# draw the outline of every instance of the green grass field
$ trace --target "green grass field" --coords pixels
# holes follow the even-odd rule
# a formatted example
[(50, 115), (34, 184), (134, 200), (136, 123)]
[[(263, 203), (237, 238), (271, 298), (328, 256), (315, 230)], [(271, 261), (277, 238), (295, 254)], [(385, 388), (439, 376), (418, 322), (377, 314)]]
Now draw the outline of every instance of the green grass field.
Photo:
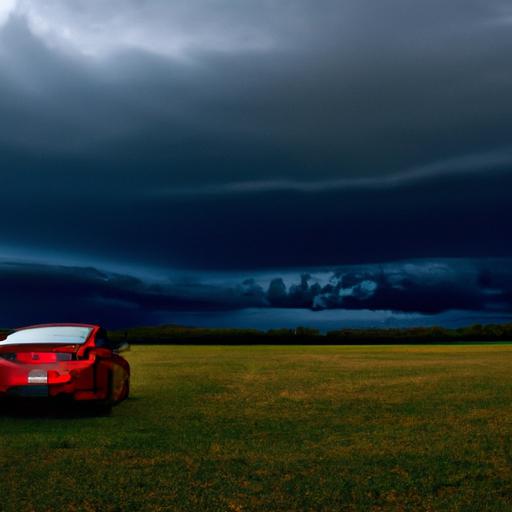
[(0, 415), (0, 508), (1, 512), (48, 511), (299, 511), (378, 511), (382, 510), (439, 511), (511, 511), (512, 503), (512, 345), (493, 345), (353, 347), (193, 347), (163, 346), (133, 347), (127, 356), (132, 366), (132, 398), (114, 409), (111, 417), (64, 416), (40, 413)]

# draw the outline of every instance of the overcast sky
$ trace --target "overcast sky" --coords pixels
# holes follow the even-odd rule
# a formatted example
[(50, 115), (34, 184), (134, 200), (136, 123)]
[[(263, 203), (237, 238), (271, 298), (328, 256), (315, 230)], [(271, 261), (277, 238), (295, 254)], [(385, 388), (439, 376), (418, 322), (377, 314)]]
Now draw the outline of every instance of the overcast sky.
[(240, 0), (0, 0), (0, 283), (2, 287), (0, 325), (12, 326), (37, 321), (100, 321), (110, 326), (166, 322), (263, 327), (280, 324), (326, 325), (440, 323), (505, 318), (512, 312), (512, 239), (510, 235), (512, 168), (512, 67), (512, 6), (501, 0), (410, 1), (406, 0), (263, 0), (256, 2)]

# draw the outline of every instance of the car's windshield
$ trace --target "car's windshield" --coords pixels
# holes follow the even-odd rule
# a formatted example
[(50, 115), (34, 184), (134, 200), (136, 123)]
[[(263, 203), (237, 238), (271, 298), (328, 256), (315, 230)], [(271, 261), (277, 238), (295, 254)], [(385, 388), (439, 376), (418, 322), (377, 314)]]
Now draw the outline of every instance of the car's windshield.
[(83, 344), (87, 339), (92, 329), (91, 327), (69, 326), (51, 326), (47, 327), (39, 327), (24, 329), (15, 332), (11, 334), (4, 340), (0, 341), (0, 345), (21, 344)]

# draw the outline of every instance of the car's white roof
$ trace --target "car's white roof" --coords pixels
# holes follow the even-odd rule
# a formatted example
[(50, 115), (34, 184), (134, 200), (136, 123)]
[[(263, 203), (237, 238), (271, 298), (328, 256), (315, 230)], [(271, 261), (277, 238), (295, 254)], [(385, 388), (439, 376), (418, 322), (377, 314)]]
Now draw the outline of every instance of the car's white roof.
[(24, 329), (15, 332), (11, 334), (4, 340), (0, 342), (1, 346), (7, 345), (30, 344), (84, 344), (92, 330), (92, 327), (74, 326), (43, 326)]

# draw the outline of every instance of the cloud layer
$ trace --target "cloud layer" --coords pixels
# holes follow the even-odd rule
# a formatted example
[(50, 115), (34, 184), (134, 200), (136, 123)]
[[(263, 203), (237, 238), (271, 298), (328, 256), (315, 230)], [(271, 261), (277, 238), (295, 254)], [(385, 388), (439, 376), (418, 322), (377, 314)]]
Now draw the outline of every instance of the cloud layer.
[(103, 323), (110, 327), (115, 327), (164, 322), (180, 313), (210, 314), (221, 311), (227, 320), (238, 311), (249, 310), (307, 309), (312, 311), (341, 310), (391, 311), (398, 314), (415, 313), (432, 315), (454, 311), (469, 311), (483, 313), (506, 314), (512, 308), (512, 274), (509, 261), (498, 260), (485, 261), (443, 260), (390, 263), (383, 265), (349, 266), (334, 270), (298, 275), (290, 273), (279, 277), (271, 274), (259, 274), (239, 281), (236, 274), (200, 274), (186, 278), (151, 280), (91, 268), (5, 262), (0, 265), (1, 298), (0, 303), (0, 323), (5, 326), (54, 321), (86, 321)]
[[(21, 320), (22, 297), (32, 297), (39, 308), (44, 296), (44, 318), (53, 311), (77, 318), (81, 309), (103, 319), (101, 301), (108, 302), (113, 321), (154, 321), (161, 311), (233, 311), (241, 308), (390, 310), (432, 313), (458, 308), (471, 311), (509, 307), (505, 284), (497, 296), (475, 284), (476, 269), (468, 282), (453, 276), (431, 281), (401, 273), (356, 270), (352, 277), (336, 276), (336, 268), (402, 260), (458, 258), (462, 261), (512, 258), (510, 231), (512, 172), (512, 133), (510, 7), (501, 0), (458, 0), (450, 2), (370, 1), (265, 0), (261, 2), (218, 0), (181, 1), (15, 0), (0, 3), (0, 256), (12, 250), (29, 261), (39, 254), (58, 253), (62, 268), (3, 268), (2, 277), (21, 307), (11, 313)], [(123, 274), (126, 267), (158, 268), (161, 275), (195, 273), (203, 277), (220, 270), (233, 274), (239, 284), (226, 287), (158, 281), (152, 289), (144, 279)], [(333, 268), (332, 282), (318, 282), (299, 275), (318, 268)], [(73, 309), (60, 299), (77, 286), (88, 299)], [(277, 281), (258, 282), (258, 274), (273, 271)], [(295, 277), (293, 290), (283, 276), (292, 269)], [(100, 270), (82, 272), (80, 262)]]
[[(320, 10), (313, 1), (243, 3), (224, 0), (213, 2), (161, 2), (37, 1), (19, 0), (6, 19), (0, 33), (1, 101), (0, 139), (6, 147), (76, 156), (73, 169), (86, 165), (91, 151), (95, 153), (93, 165), (124, 173), (142, 165), (147, 177), (145, 188), (263, 182), (286, 180), (297, 182), (374, 178), (398, 175), (446, 162), (457, 167), (462, 160), (470, 170), (479, 155), (509, 147), (510, 112), (508, 98), (511, 76), (507, 63), (512, 41), (506, 25), (498, 23), (503, 17), (503, 2), (430, 2), (428, 8), (399, 0), (377, 6), (372, 2), (324, 2)], [(58, 159), (46, 162), (36, 172), (49, 174), (62, 163)], [(185, 59), (175, 57), (173, 47), (179, 48)]]

